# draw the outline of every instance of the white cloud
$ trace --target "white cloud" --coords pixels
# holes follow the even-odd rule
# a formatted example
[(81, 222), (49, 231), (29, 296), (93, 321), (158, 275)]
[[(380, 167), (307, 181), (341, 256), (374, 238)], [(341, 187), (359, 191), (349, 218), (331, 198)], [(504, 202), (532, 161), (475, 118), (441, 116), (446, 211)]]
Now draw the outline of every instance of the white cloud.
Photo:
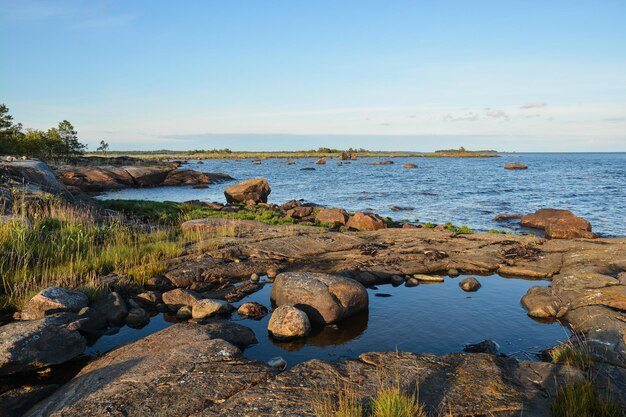
[(538, 102), (532, 102), (526, 103), (519, 108), (524, 109), (528, 109), (543, 108), (547, 106), (547, 103), (543, 102), (544, 101), (540, 101)]
[(485, 113), (486, 116), (492, 118), (501, 118), (507, 120), (509, 120), (509, 117), (507, 113), (502, 110), (490, 110)]
[(477, 113), (472, 112), (468, 112), (461, 115), (453, 115), (449, 113), (444, 117), (444, 121), (450, 121), (454, 122), (463, 121), (477, 121), (481, 118), (480, 117)]

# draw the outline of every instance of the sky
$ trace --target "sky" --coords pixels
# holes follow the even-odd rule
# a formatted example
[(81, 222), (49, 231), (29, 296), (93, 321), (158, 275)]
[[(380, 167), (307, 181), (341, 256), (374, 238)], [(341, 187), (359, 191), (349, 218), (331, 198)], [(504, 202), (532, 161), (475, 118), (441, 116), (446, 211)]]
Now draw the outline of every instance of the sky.
[(289, 150), (360, 147), (379, 150), (430, 151), (443, 148), (494, 149), (505, 151), (626, 151), (626, 0), (433, 1), (327, 0), (206, 0), (202, 1), (116, 0), (0, 0), (0, 103), (6, 103), (15, 119), (26, 127), (46, 129), (67, 118), (77, 128), (81, 140), (92, 149), (103, 139), (115, 150), (181, 149)]

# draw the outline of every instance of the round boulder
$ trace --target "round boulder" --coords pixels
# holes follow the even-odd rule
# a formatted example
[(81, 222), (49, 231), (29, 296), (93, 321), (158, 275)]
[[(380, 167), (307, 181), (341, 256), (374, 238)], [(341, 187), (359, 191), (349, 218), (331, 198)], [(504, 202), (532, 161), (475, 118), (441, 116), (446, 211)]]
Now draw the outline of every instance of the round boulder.
[(337, 322), (367, 309), (369, 300), (367, 291), (363, 285), (353, 279), (320, 273), (302, 272), (291, 272), (289, 273), (282, 273), (277, 276), (271, 290), (271, 300), (277, 305), (293, 305), (302, 310), (308, 315), (311, 321), (324, 324)]
[(471, 277), (472, 278), (466, 278), (459, 282), (459, 287), (464, 290), (462, 291), (470, 292), (474, 292), (478, 290), (481, 286), (480, 282), (475, 278)]
[(259, 178), (254, 178), (228, 187), (224, 192), (228, 204), (245, 203), (252, 202), (257, 203), (267, 203), (267, 199), (271, 191), (268, 183), (265, 179)]
[(309, 319), (306, 313), (291, 305), (281, 305), (273, 312), (268, 324), (268, 330), (272, 337), (281, 340), (285, 340), (303, 337), (310, 333), (311, 327)]
[(22, 320), (31, 320), (41, 318), (47, 315), (62, 312), (77, 312), (81, 309), (89, 304), (89, 299), (84, 293), (59, 287), (51, 287), (41, 291), (28, 302), (21, 313)]

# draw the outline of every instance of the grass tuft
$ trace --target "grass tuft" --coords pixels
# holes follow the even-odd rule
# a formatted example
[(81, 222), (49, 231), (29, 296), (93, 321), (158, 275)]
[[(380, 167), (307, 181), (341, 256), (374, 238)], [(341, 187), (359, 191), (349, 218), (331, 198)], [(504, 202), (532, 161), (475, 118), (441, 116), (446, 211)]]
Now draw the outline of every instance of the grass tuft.
[(581, 381), (571, 382), (559, 388), (557, 395), (551, 404), (552, 417), (621, 417), (626, 417), (626, 412), (613, 402), (607, 398), (599, 394), (594, 388), (592, 383), (586, 379)]
[(410, 394), (404, 391), (399, 385), (394, 384), (389, 386), (380, 388), (376, 396), (372, 399), (371, 406), (371, 417), (425, 417), (426, 415), (424, 408), (419, 402), (416, 394)]
[(347, 385), (345, 385), (337, 391), (339, 392), (335, 395), (327, 391), (321, 392), (314, 397), (314, 410), (316, 417), (363, 417), (363, 407), (354, 390)]

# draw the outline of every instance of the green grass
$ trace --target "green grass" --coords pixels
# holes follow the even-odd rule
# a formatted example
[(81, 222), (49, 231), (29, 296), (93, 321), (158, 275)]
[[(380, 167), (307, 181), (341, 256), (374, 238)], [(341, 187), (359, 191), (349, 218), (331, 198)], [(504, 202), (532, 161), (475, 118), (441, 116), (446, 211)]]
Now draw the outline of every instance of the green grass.
[(329, 392), (322, 392), (316, 395), (313, 400), (314, 410), (316, 417), (363, 417), (363, 406), (353, 389), (345, 385), (334, 395)]
[(579, 345), (573, 342), (569, 342), (551, 349), (549, 353), (551, 358), (554, 363), (561, 363), (566, 365), (573, 366), (585, 371), (588, 371), (591, 367), (593, 363), (593, 358), (584, 344)]
[(471, 234), (475, 233), (474, 230), (465, 225), (463, 225), (459, 227), (450, 222), (446, 222), (444, 225), (444, 228), (449, 231), (460, 234)]
[(432, 229), (436, 227), (436, 224), (429, 222), (427, 222), (422, 225), (423, 228)]
[(559, 388), (556, 397), (551, 404), (552, 417), (626, 417), (626, 412), (616, 404), (596, 391), (590, 381), (586, 380), (571, 382)]
[(288, 217), (282, 217), (278, 211), (262, 206), (256, 206), (248, 208), (242, 207), (240, 211), (236, 212), (225, 212), (206, 207), (191, 204), (171, 202), (162, 202), (135, 200), (105, 200), (100, 202), (103, 207), (122, 212), (128, 215), (139, 217), (151, 223), (163, 225), (178, 225), (185, 221), (189, 220), (212, 217), (217, 218), (225, 218), (247, 220), (254, 220), (273, 225), (296, 224), (298, 220)]
[(425, 417), (426, 415), (424, 408), (419, 402), (416, 395), (407, 393), (398, 385), (394, 384), (380, 389), (377, 394), (372, 400), (370, 407), (371, 407), (371, 417)]
[(48, 286), (58, 286), (83, 289), (89, 296), (96, 297), (99, 286), (98, 277), (110, 273), (122, 276), (133, 282), (141, 283), (155, 275), (162, 273), (166, 267), (165, 261), (183, 253), (185, 241), (177, 228), (168, 227), (152, 231), (147, 231), (127, 225), (115, 216), (102, 218), (90, 209), (72, 206), (58, 200), (51, 200), (42, 207), (30, 208), (25, 204), (18, 204), (12, 220), (0, 223), (0, 251), (3, 255), (0, 259), (0, 309), (18, 308), (35, 293)]

